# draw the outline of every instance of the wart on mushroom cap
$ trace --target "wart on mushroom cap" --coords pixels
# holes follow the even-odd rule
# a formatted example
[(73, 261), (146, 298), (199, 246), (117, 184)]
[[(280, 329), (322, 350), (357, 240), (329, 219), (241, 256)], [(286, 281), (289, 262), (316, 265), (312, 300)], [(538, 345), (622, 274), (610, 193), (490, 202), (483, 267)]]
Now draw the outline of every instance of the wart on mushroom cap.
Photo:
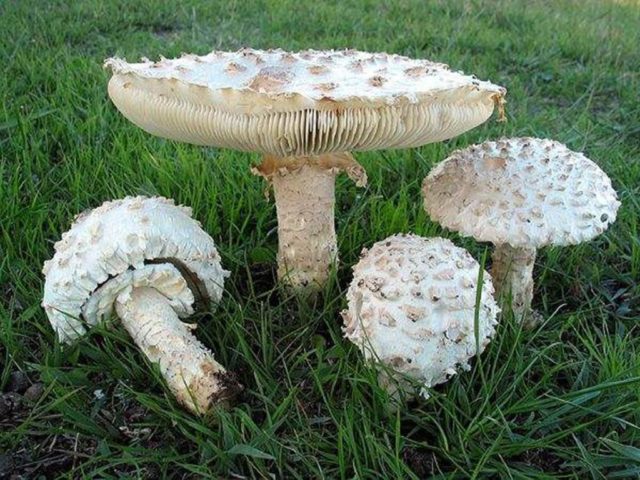
[(447, 159), (438, 165), (425, 179), (423, 185), (424, 207), (430, 217), (445, 227), (480, 241), (487, 241), (496, 245), (493, 257), (492, 274), (498, 293), (512, 294), (514, 312), (521, 317), (529, 313), (533, 290), (532, 270), (537, 248), (552, 245), (560, 246), (576, 244), (589, 240), (606, 230), (615, 220), (620, 203), (608, 177), (597, 165), (582, 154), (571, 151), (564, 145), (553, 140), (530, 138), (515, 138), (487, 142), (456, 151)]
[(61, 341), (69, 343), (86, 333), (85, 324), (91, 326), (111, 316), (115, 309), (128, 332), (150, 361), (158, 363), (169, 387), (180, 402), (193, 411), (205, 413), (214, 403), (225, 402), (237, 391), (224, 368), (214, 360), (213, 355), (190, 334), (189, 327), (177, 318), (192, 315), (195, 303), (200, 301), (217, 303), (221, 298), (224, 280), (228, 273), (222, 267), (214, 242), (191, 216), (190, 208), (175, 205), (172, 200), (161, 198), (129, 197), (107, 203), (93, 210), (79, 215), (70, 229), (55, 246), (55, 256), (44, 264), (45, 283), (43, 305), (53, 327)]
[[(108, 59), (105, 64), (114, 72), (109, 84), (109, 94), (118, 109), (135, 124), (155, 135), (196, 144), (231, 148), (270, 155), (269, 163), (276, 164), (279, 177), (265, 176), (273, 182), (279, 222), (279, 270), (281, 278), (296, 288), (320, 288), (326, 280), (332, 261), (336, 259), (337, 251), (333, 222), (334, 214), (334, 177), (339, 170), (362, 170), (347, 151), (413, 147), (453, 137), (482, 123), (490, 116), (496, 103), (500, 106), (505, 93), (504, 88), (449, 70), (446, 65), (381, 53), (373, 54), (351, 50), (290, 52), (243, 49), (237, 52), (213, 52), (206, 56), (186, 55), (178, 59), (130, 64), (120, 59)], [(302, 211), (288, 207), (309, 203), (308, 194), (319, 196), (315, 205), (309, 205)], [(255, 171), (264, 175), (264, 164)], [(367, 176), (360, 175), (362, 185)]]
[[(364, 248), (360, 261), (353, 269), (353, 278), (347, 293), (348, 309), (343, 312), (345, 336), (359, 347), (367, 359), (381, 363), (393, 371), (412, 378), (424, 385), (422, 395), (427, 396), (427, 388), (446, 381), (459, 367), (468, 369), (468, 360), (484, 350), (493, 334), (499, 309), (493, 298), (493, 287), (489, 275), (485, 273), (479, 307), (478, 353), (474, 327), (474, 323), (479, 265), (467, 251), (442, 238), (424, 238), (413, 235), (396, 235), (376, 243), (368, 250)], [(380, 383), (393, 393), (396, 380), (403, 390), (410, 387), (399, 375), (394, 381), (382, 374)]]

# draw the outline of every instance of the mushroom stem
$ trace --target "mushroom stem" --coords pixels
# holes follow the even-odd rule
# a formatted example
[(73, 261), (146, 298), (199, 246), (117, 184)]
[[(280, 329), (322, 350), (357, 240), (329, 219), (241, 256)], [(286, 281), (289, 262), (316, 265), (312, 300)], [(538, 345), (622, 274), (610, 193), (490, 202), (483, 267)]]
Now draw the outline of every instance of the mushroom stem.
[(178, 401), (194, 413), (203, 414), (215, 405), (228, 406), (229, 402), (242, 388), (231, 374), (215, 360), (213, 354), (192, 335), (187, 324), (181, 321), (167, 299), (154, 288), (140, 287), (122, 293), (115, 302), (116, 310), (124, 326), (136, 344), (150, 361), (159, 365), (161, 373)]
[(281, 157), (265, 156), (261, 165), (254, 169), (254, 173), (263, 176), (273, 187), (277, 213), (279, 246), (278, 255), (278, 276), (280, 281), (300, 293), (314, 293), (322, 289), (328, 279), (331, 267), (339, 259), (334, 221), (335, 191), (335, 177), (342, 169), (360, 186), (366, 185), (366, 173), (350, 154), (342, 153), (307, 157)]
[(496, 245), (492, 257), (492, 266), (491, 273), (497, 296), (505, 297), (511, 295), (512, 301), (512, 310), (519, 321), (526, 323), (531, 313), (531, 303), (533, 295), (533, 269), (536, 256), (536, 249), (528, 247), (513, 247), (507, 244)]

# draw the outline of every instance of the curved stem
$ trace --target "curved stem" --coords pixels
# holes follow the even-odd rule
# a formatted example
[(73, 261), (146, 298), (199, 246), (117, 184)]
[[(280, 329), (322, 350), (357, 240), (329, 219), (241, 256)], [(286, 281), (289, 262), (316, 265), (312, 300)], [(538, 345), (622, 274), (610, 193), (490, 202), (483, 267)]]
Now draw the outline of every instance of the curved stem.
[(151, 362), (158, 364), (169, 388), (180, 403), (195, 413), (204, 413), (216, 404), (227, 405), (229, 400), (242, 388), (231, 373), (226, 372), (223, 366), (216, 362), (212, 353), (206, 348), (191, 334), (188, 324), (182, 322), (164, 296), (153, 288), (141, 287), (122, 294), (116, 300), (116, 310), (124, 326), (140, 349)]
[(343, 169), (360, 186), (366, 184), (366, 174), (360, 165), (348, 153), (306, 157), (291, 157), (283, 158), (266, 156), (261, 165), (253, 171), (266, 178), (273, 187), (277, 213), (279, 246), (278, 255), (278, 278), (284, 283), (299, 292), (311, 293), (321, 290), (328, 278), (332, 265), (338, 261), (338, 252), (334, 222), (335, 190), (335, 177)]
[(512, 302), (512, 309), (517, 319), (526, 322), (531, 313), (531, 305), (533, 294), (533, 270), (536, 254), (536, 248), (525, 248), (513, 247), (507, 244), (496, 245), (492, 257), (492, 265), (491, 274), (496, 291), (496, 295), (505, 297), (511, 294)]

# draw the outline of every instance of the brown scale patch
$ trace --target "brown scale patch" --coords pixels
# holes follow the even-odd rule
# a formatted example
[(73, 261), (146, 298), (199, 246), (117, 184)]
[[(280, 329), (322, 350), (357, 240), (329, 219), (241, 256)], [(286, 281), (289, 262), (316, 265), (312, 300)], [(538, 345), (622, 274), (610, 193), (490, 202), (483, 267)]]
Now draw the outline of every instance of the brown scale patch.
[(351, 69), (357, 72), (362, 72), (363, 70), (363, 64), (362, 60), (354, 60), (350, 65), (350, 69)]
[(292, 64), (296, 62), (297, 62), (297, 60), (293, 54), (289, 53), (283, 53), (280, 60), (282, 62), (286, 64)]
[(391, 327), (395, 327), (397, 323), (395, 319), (392, 315), (385, 311), (384, 311), (380, 313), (380, 323), (383, 325)]
[(255, 62), (255, 64), (260, 64), (264, 63), (264, 60), (261, 56), (256, 53), (252, 51), (247, 49), (242, 51), (241, 54), (243, 57), (248, 58)]
[(434, 274), (434, 278), (438, 280), (453, 280), (453, 279), (455, 275), (455, 271), (452, 269), (446, 269), (441, 271)]
[(329, 71), (328, 67), (327, 67), (323, 65), (312, 65), (307, 68), (308, 72), (314, 75), (322, 75), (328, 73)]
[(235, 62), (231, 62), (225, 67), (225, 71), (230, 74), (233, 74), (245, 71), (246, 67), (242, 65)]
[(377, 87), (382, 87), (383, 85), (387, 80), (383, 77), (379, 75), (377, 75), (370, 78), (369, 82), (372, 86)]
[(487, 156), (489, 157), (485, 157), (484, 162), (485, 168), (488, 170), (505, 169), (507, 162), (506, 158), (500, 157), (491, 157)]
[(328, 92), (333, 90), (337, 88), (337, 84), (333, 82), (326, 82), (328, 83), (323, 83), (315, 85), (313, 89), (323, 92)]
[(425, 309), (415, 307), (408, 305), (406, 305), (401, 308), (406, 314), (409, 319), (413, 322), (416, 322), (424, 317), (426, 313)]
[(209, 361), (206, 361), (201, 364), (201, 369), (204, 374), (207, 375), (215, 371), (216, 371), (216, 369), (213, 364)]
[(420, 77), (421, 76), (426, 75), (427, 71), (427, 68), (423, 66), (416, 66), (418, 67), (413, 67), (405, 69), (404, 72), (407, 76), (414, 78)]
[(388, 364), (393, 367), (395, 368), (399, 368), (405, 365), (406, 364), (406, 360), (404, 358), (400, 357), (393, 357), (388, 360)]
[(250, 82), (247, 86), (251, 89), (258, 92), (264, 91), (265, 92), (277, 92), (281, 90), (283, 86), (287, 84), (290, 80), (290, 74), (287, 72), (282, 70), (271, 68), (265, 69), (260, 71)]

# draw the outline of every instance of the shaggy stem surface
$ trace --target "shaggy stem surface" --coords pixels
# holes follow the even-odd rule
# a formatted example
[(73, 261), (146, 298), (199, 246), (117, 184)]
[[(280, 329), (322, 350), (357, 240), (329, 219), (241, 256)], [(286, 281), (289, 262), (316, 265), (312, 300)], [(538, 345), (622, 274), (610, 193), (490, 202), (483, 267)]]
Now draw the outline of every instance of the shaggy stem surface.
[(326, 283), (332, 267), (338, 260), (338, 251), (334, 221), (335, 193), (335, 177), (340, 171), (344, 171), (360, 186), (366, 185), (366, 174), (360, 165), (348, 154), (329, 154), (313, 157), (289, 157), (283, 158), (267, 156), (255, 172), (268, 180), (273, 188), (277, 212), (279, 245), (278, 254), (278, 279), (296, 291), (304, 293), (314, 293), (322, 289)]
[(230, 374), (214, 359), (213, 354), (198, 341), (191, 333), (188, 324), (181, 321), (166, 298), (154, 288), (141, 287), (121, 295), (116, 302), (116, 310), (124, 326), (138, 347), (151, 362), (158, 364), (169, 388), (179, 402), (195, 413), (205, 413), (216, 404), (225, 405), (241, 388)]
[(523, 248), (513, 247), (507, 244), (496, 245), (492, 257), (492, 266), (491, 273), (497, 297), (506, 298), (511, 294), (513, 312), (518, 320), (526, 322), (532, 319), (531, 305), (533, 294), (533, 270), (536, 254), (536, 248)]

